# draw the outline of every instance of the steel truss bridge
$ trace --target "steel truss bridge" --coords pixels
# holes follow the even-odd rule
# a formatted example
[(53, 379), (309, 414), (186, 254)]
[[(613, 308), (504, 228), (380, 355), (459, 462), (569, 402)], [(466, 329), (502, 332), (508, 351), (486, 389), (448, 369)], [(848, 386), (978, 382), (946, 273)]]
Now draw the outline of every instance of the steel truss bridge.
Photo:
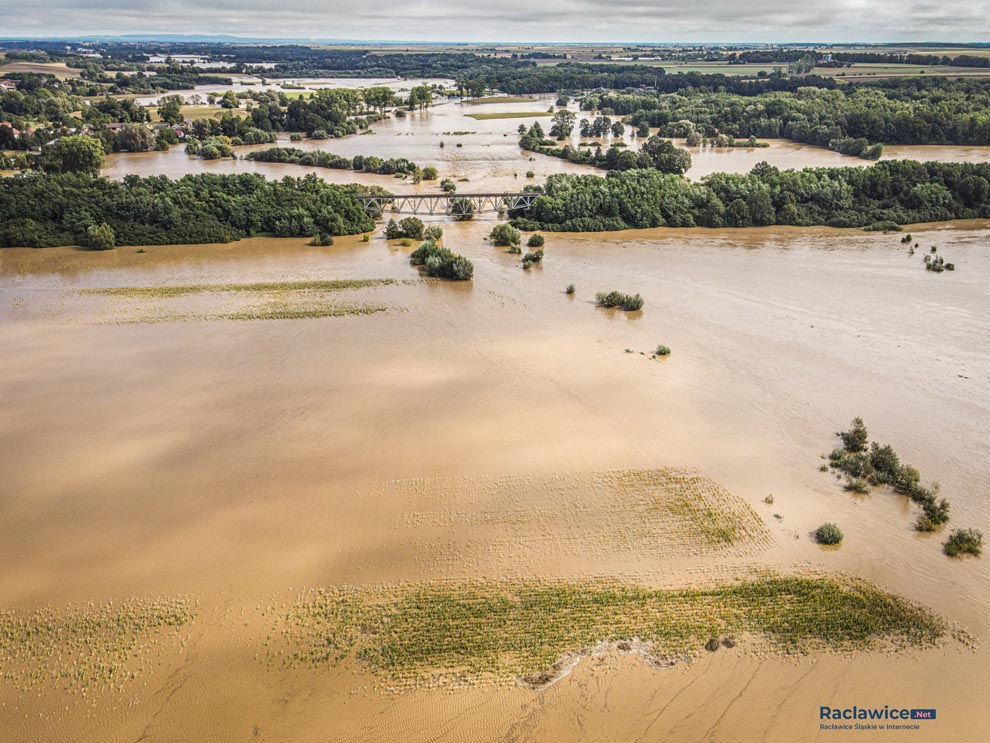
[(410, 195), (360, 195), (356, 197), (367, 213), (381, 214), (388, 210), (394, 213), (431, 214), (447, 214), (455, 217), (467, 214), (476, 214), (488, 212), (499, 212), (528, 208), (540, 194), (535, 192), (521, 193), (469, 193)]

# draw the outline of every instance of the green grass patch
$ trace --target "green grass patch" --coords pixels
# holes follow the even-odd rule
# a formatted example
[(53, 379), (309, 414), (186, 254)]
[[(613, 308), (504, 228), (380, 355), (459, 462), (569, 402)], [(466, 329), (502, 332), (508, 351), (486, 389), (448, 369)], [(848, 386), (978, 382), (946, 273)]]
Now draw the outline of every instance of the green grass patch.
[(399, 682), (435, 681), (465, 683), (545, 674), (561, 667), (561, 659), (604, 643), (638, 641), (657, 662), (698, 653), (710, 638), (725, 635), (762, 643), (781, 653), (802, 653), (818, 649), (849, 650), (868, 649), (883, 645), (922, 647), (934, 645), (949, 631), (944, 621), (929, 610), (865, 582), (849, 578), (768, 575), (740, 582), (699, 588), (655, 589), (604, 580), (584, 582), (548, 581), (473, 582), (411, 585), (388, 589), (337, 589), (307, 593), (286, 615), (289, 649), (283, 658), (289, 665), (335, 663), (351, 654), (367, 663), (372, 671)]
[(503, 103), (534, 103), (538, 101), (534, 98), (521, 96), (488, 96), (490, 97), (475, 98), (464, 102), (470, 105), (479, 105)]
[(397, 284), (397, 279), (347, 279), (342, 280), (291, 281), (277, 282), (262, 282), (239, 284), (200, 284), (133, 287), (111, 287), (82, 289), (81, 294), (133, 298), (166, 298), (205, 293), (248, 292), (258, 293), (269, 292), (319, 291), (326, 292)]
[(193, 619), (194, 613), (186, 600), (179, 598), (161, 598), (102, 605), (88, 605), (59, 610), (47, 608), (32, 611), (0, 610), (0, 667), (2, 679), (23, 692), (38, 687), (55, 685), (67, 689), (85, 689), (92, 686), (119, 686), (136, 678), (148, 663), (143, 648), (148, 642), (170, 631), (172, 635)]
[(546, 111), (527, 111), (525, 112), (502, 112), (466, 114), (467, 117), (477, 120), (488, 120), (501, 119), (522, 118), (545, 117), (549, 117), (554, 114)]
[(251, 320), (289, 320), (312, 319), (358, 315), (369, 315), (388, 311), (390, 307), (382, 305), (359, 304), (355, 305), (345, 304), (328, 304), (311, 306), (272, 306), (253, 308), (205, 316), (201, 319), (215, 319), (244, 321)]

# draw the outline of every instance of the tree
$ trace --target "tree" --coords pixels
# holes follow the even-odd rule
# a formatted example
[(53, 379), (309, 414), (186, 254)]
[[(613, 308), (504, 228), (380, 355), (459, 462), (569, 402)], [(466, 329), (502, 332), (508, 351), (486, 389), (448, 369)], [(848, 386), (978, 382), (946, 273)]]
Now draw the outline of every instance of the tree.
[(457, 197), (451, 201), (451, 213), (457, 221), (469, 221), (473, 219), (475, 211), (474, 203), (469, 199), (465, 197)]
[(368, 87), (362, 91), (363, 97), (367, 105), (378, 110), (383, 116), (388, 107), (394, 105), (395, 101), (394, 91), (390, 88), (382, 86)]
[(40, 160), (44, 171), (55, 173), (85, 172), (97, 175), (102, 167), (105, 159), (105, 154), (102, 146), (98, 140), (86, 135), (72, 135), (58, 139), (44, 150)]
[(239, 108), (239, 101), (236, 95), (232, 90), (227, 90), (220, 100), (220, 107), (227, 109), (235, 109)]
[(408, 217), (401, 220), (398, 225), (403, 237), (414, 239), (422, 239), (425, 227), (423, 221), (415, 217)]
[(576, 114), (567, 110), (558, 110), (552, 118), (552, 125), (549, 134), (559, 140), (563, 140), (570, 136), (573, 131), (576, 120)]
[(860, 452), (865, 450), (868, 442), (868, 431), (861, 417), (857, 417), (853, 419), (850, 429), (837, 434), (842, 440), (846, 451), (851, 452)]
[(760, 189), (752, 192), (749, 196), (747, 200), (751, 220), (754, 225), (763, 226), (774, 224), (776, 220), (776, 212), (773, 206), (769, 191)]
[(158, 111), (158, 115), (163, 122), (169, 124), (179, 124), (183, 119), (181, 108), (182, 100), (181, 96), (175, 95), (169, 95), (160, 100), (161, 104)]
[(424, 110), (431, 105), (433, 96), (432, 89), (428, 86), (415, 86), (410, 90), (409, 103), (409, 110)]
[(143, 125), (127, 124), (116, 134), (115, 141), (116, 149), (127, 152), (146, 152), (152, 148), (154, 144), (154, 138), (151, 132)]
[(178, 144), (179, 140), (177, 133), (171, 128), (160, 129), (155, 138), (155, 149), (160, 150), (167, 150), (172, 145)]
[(113, 229), (106, 223), (100, 223), (102, 224), (89, 226), (86, 232), (86, 245), (92, 249), (97, 250), (108, 250), (115, 247), (115, 234)]
[(691, 167), (691, 156), (687, 151), (676, 147), (669, 141), (655, 134), (643, 144), (641, 151), (649, 156), (653, 162), (655, 167), (662, 172), (682, 175)]
[(519, 230), (507, 223), (500, 223), (493, 228), (490, 236), (494, 245), (501, 246), (519, 245), (521, 238)]

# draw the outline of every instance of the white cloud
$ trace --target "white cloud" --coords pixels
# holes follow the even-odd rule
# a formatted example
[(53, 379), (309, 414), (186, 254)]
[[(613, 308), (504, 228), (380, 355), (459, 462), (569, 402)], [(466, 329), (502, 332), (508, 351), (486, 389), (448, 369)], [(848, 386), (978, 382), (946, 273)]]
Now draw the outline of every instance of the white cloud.
[(436, 41), (533, 41), (660, 42), (793, 41), (824, 42), (924, 40), (943, 41), (985, 41), (986, 20), (990, 12), (990, 0), (834, 0), (828, 3), (799, 0), (712, 0), (702, 3), (662, 0), (637, 0), (605, 2), (601, 0), (495, 0), (481, 4), (450, 0), (413, 0), (397, 3), (356, 5), (352, 0), (298, 0), (277, 6), (258, 0), (217, 0), (207, 3), (184, 0), (47, 0), (43, 14), (29, 3), (11, 3), (5, 9), (1, 35), (70, 36), (93, 34), (164, 33), (226, 34), (273, 37), (376, 39)]

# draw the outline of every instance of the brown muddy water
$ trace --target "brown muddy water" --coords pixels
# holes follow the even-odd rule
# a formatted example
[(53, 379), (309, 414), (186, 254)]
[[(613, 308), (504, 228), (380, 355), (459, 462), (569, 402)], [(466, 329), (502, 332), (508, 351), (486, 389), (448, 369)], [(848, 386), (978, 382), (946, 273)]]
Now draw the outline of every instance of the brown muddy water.
[[(547, 236), (545, 263), (523, 272), (517, 258), (483, 240), (494, 220), (444, 224), (447, 244), (476, 263), (472, 283), (418, 282), (406, 249), (382, 239), (339, 238), (332, 248), (312, 248), (302, 240), (253, 239), (222, 246), (166, 246), (96, 252), (63, 249), (0, 251), (0, 607), (19, 609), (164, 596), (188, 596), (198, 616), (175, 643), (159, 637), (136, 646), (149, 665), (132, 683), (68, 694), (49, 682), (24, 691), (0, 680), (0, 738), (21, 741), (246, 740), (788, 741), (827, 739), (818, 727), (818, 706), (899, 705), (939, 709), (924, 740), (981, 741), (987, 723), (988, 653), (959, 645), (900, 653), (819, 654), (796, 658), (726, 650), (659, 672), (633, 656), (595, 655), (544, 692), (517, 687), (420, 689), (393, 694), (353, 658), (334, 669), (282, 669), (264, 663), (270, 611), (311, 587), (427, 580), (611, 576), (651, 585), (682, 584), (750, 565), (848, 572), (920, 601), (982, 639), (990, 632), (990, 571), (985, 560), (953, 561), (939, 553), (944, 534), (916, 534), (911, 505), (889, 492), (853, 497), (818, 466), (852, 416), (862, 415), (875, 439), (890, 443), (952, 502), (952, 525), (990, 530), (987, 503), (990, 474), (990, 223), (912, 227), (923, 248), (936, 243), (955, 273), (932, 274), (891, 235), (825, 229), (661, 230)], [(765, 524), (769, 536), (748, 554), (697, 554), (651, 548), (649, 532), (626, 542), (623, 508), (604, 504), (599, 472), (662, 467), (696, 470), (748, 504)], [(335, 301), (387, 305), (377, 314), (290, 320), (177, 319), (170, 311), (205, 299), (94, 296), (82, 290), (113, 287), (362, 279), (400, 281), (334, 293)], [(631, 314), (595, 308), (594, 292), (613, 289), (643, 294), (645, 309)], [(838, 522), (847, 537), (838, 551), (816, 547), (808, 534), (825, 520)], [(161, 322), (134, 322), (134, 308), (161, 305)], [(392, 141), (383, 132), (349, 142), (376, 144)], [(669, 359), (649, 359), (660, 342), (674, 350)]]
[[(604, 175), (604, 171), (588, 166), (572, 164), (557, 158), (524, 152), (518, 146), (517, 126), (538, 121), (549, 132), (551, 98), (536, 95), (533, 102), (478, 104), (458, 102), (442, 103), (429, 110), (379, 122), (366, 133), (338, 139), (291, 141), (284, 134), (278, 145), (310, 150), (325, 150), (342, 156), (375, 155), (384, 158), (406, 158), (423, 167), (435, 166), (442, 177), (457, 180), (459, 190), (521, 191), (526, 184), (540, 183), (550, 174), (564, 172)], [(257, 172), (272, 178), (315, 172), (327, 182), (376, 184), (394, 192), (437, 192), (438, 182), (414, 184), (394, 177), (237, 159), (206, 161), (186, 155), (181, 144), (166, 152), (109, 154), (103, 174), (117, 180), (128, 174), (180, 176), (190, 173), (228, 173)], [(715, 172), (746, 173), (763, 160), (783, 169), (809, 167), (870, 166), (870, 162), (820, 148), (782, 140), (768, 140), (769, 148), (713, 148), (691, 147), (692, 167), (687, 175), (695, 180)], [(985, 162), (990, 159), (990, 147), (929, 146), (925, 147), (887, 147), (884, 157), (944, 161)], [(582, 141), (601, 143), (605, 148), (618, 140), (637, 150), (641, 143), (627, 126), (625, 136), (598, 139), (573, 137), (571, 143), (575, 148)], [(542, 112), (542, 116), (498, 119), (474, 120), (469, 114), (520, 113)], [(235, 147), (238, 156), (274, 145)], [(580, 118), (592, 116), (587, 112), (577, 112)], [(681, 147), (684, 140), (674, 140)]]

